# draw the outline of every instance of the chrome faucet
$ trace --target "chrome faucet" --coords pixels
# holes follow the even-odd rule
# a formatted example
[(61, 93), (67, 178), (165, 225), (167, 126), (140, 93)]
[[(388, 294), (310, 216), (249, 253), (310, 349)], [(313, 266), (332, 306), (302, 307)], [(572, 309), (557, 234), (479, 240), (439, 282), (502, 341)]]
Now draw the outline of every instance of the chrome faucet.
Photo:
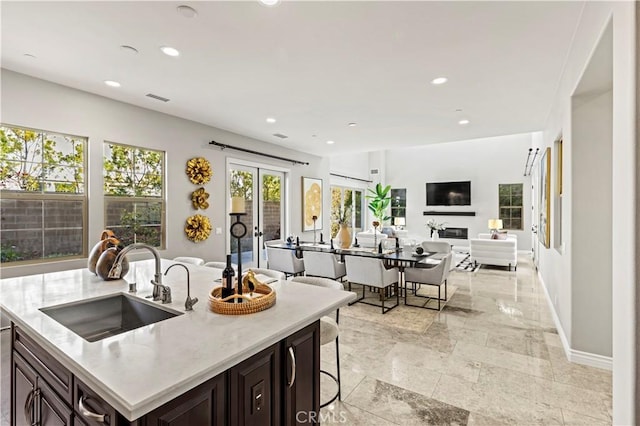
[(153, 301), (161, 300), (163, 304), (170, 303), (172, 302), (171, 291), (169, 287), (162, 284), (161, 260), (159, 254), (155, 248), (145, 243), (134, 243), (127, 246), (119, 252), (108, 274), (108, 277), (117, 279), (121, 278), (122, 268), (122, 263), (127, 253), (133, 249), (144, 248), (148, 250), (153, 254), (155, 261), (155, 270), (154, 279), (150, 282), (154, 286), (153, 291)]
[(187, 276), (187, 298), (185, 302), (185, 310), (188, 311), (193, 310), (193, 306), (199, 301), (197, 297), (192, 299), (190, 296), (190, 276), (189, 269), (185, 265), (180, 263), (177, 263), (172, 265), (167, 268), (164, 274), (166, 276), (170, 269), (176, 266), (181, 266), (186, 270)]

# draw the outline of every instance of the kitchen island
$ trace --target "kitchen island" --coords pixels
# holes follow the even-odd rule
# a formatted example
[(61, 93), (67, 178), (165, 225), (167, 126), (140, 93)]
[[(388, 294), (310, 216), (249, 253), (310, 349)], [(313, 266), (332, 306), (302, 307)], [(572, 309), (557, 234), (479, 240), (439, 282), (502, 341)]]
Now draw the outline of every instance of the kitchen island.
[[(319, 387), (318, 319), (355, 299), (355, 294), (285, 281), (271, 283), (277, 294), (276, 305), (256, 314), (237, 316), (218, 315), (209, 310), (208, 297), (222, 271), (218, 269), (188, 265), (191, 296), (200, 299), (192, 311), (185, 311), (184, 302), (187, 297), (187, 274), (183, 268), (172, 268), (163, 279), (163, 283), (171, 288), (173, 302), (160, 305), (180, 313), (175, 317), (92, 342), (87, 341), (39, 309), (117, 294), (128, 294), (129, 282), (135, 278), (137, 282), (136, 298), (144, 299), (152, 294), (153, 260), (132, 262), (129, 274), (122, 280), (104, 281), (84, 269), (66, 271), (0, 280), (1, 307), (13, 324), (14, 341), (32, 343), (56, 362), (54, 366), (68, 371), (72, 382), (61, 388), (74, 387), (71, 417), (78, 416), (78, 388), (109, 404), (116, 414), (109, 417), (110, 424), (119, 424), (113, 418), (145, 424), (144, 417), (207, 383), (221, 379), (217, 393), (223, 395), (226, 423), (243, 423), (238, 409), (251, 413), (269, 408), (273, 411), (286, 404), (284, 394), (292, 385), (295, 368), (295, 335), (303, 330), (312, 330), (312, 353), (307, 347), (299, 353), (313, 359), (303, 371), (298, 360), (298, 377), (304, 374)], [(267, 370), (272, 380), (280, 380), (275, 376), (282, 375), (285, 383), (270, 388), (276, 395), (269, 394), (269, 384), (243, 389), (253, 372), (246, 363), (257, 355), (272, 364)], [(12, 423), (23, 424), (22, 416), (39, 414), (23, 412), (16, 395), (12, 395)], [(241, 400), (245, 394), (259, 401), (247, 406)], [(175, 262), (163, 259), (161, 263), (163, 272)], [(22, 362), (22, 354), (14, 348), (11, 356)], [(281, 423), (286, 424), (287, 413), (283, 413)], [(272, 412), (270, 419), (281, 419)], [(16, 375), (15, 361), (11, 379)], [(51, 385), (44, 376), (44, 386)], [(299, 380), (301, 387), (309, 380)]]

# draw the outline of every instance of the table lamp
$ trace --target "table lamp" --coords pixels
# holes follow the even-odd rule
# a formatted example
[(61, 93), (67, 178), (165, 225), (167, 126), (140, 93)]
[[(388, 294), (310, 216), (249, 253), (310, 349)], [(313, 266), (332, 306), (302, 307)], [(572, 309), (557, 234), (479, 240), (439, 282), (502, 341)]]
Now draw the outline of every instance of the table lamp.
[(403, 229), (406, 223), (404, 217), (398, 217), (394, 218), (394, 225), (398, 227), (398, 229)]
[(500, 219), (489, 219), (488, 224), (488, 228), (490, 229), (491, 233), (492, 236), (497, 233), (499, 229), (502, 229), (503, 225), (503, 221)]

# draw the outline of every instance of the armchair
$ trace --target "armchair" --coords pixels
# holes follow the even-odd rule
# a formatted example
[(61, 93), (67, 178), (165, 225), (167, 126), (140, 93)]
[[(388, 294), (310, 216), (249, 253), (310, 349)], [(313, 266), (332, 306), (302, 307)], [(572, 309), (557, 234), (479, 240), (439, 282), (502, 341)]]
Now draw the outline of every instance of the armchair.
[(338, 261), (333, 253), (310, 251), (305, 251), (303, 254), (305, 265), (305, 272), (306, 276), (322, 277), (334, 280), (341, 279), (346, 275), (346, 268), (344, 263)]
[[(428, 307), (429, 300), (438, 300), (438, 306), (437, 310), (441, 311), (441, 302), (446, 302), (447, 298), (447, 279), (449, 275), (452, 261), (453, 253), (447, 253), (436, 267), (428, 268), (405, 268), (405, 305), (430, 309), (436, 309)], [(427, 298), (426, 302), (422, 305), (407, 304), (407, 295), (409, 291), (407, 288), (407, 283), (422, 284), (430, 285), (438, 287), (438, 297), (434, 298), (430, 296), (418, 295), (419, 286), (414, 288), (414, 297)], [(444, 298), (441, 297), (441, 288), (444, 284)]]
[[(375, 258), (349, 255), (345, 257), (345, 263), (349, 286), (349, 291), (351, 291), (351, 284), (353, 283), (362, 285), (362, 296), (353, 303), (359, 302), (375, 306), (381, 307), (383, 314), (396, 307), (399, 303), (398, 281), (399, 273), (398, 268), (386, 269), (382, 260)], [(381, 305), (371, 303), (364, 301), (366, 287), (375, 287), (379, 289)], [(385, 307), (385, 299), (388, 299), (387, 291), (389, 287), (393, 287), (396, 298), (396, 304), (390, 307)]]
[(304, 274), (305, 268), (303, 259), (298, 259), (295, 255), (295, 250), (283, 249), (267, 246), (266, 251), (267, 249), (268, 268), (283, 272), (287, 276), (292, 275), (294, 276)]

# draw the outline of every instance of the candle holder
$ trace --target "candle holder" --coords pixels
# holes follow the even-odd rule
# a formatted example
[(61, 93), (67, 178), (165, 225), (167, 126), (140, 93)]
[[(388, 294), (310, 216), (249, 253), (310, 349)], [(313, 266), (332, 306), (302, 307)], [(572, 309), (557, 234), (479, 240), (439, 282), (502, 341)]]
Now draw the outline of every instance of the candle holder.
[[(237, 239), (237, 294), (242, 296), (242, 260), (241, 239), (246, 235), (247, 231), (246, 225), (241, 222), (241, 216), (245, 216), (247, 213), (230, 213), (231, 218), (232, 216), (232, 223), (230, 227), (230, 235)], [(238, 303), (242, 303), (242, 298), (237, 298)], [(235, 222), (233, 222), (233, 216), (235, 218)]]
[(378, 250), (377, 239), (377, 228), (380, 224), (380, 222), (378, 221), (373, 221), (372, 223), (373, 227), (374, 237), (374, 252)]
[(314, 235), (313, 240), (313, 244), (314, 246), (317, 245), (317, 241), (316, 232), (317, 231), (316, 226), (316, 222), (318, 218), (316, 215), (312, 216), (313, 224), (313, 231)]

